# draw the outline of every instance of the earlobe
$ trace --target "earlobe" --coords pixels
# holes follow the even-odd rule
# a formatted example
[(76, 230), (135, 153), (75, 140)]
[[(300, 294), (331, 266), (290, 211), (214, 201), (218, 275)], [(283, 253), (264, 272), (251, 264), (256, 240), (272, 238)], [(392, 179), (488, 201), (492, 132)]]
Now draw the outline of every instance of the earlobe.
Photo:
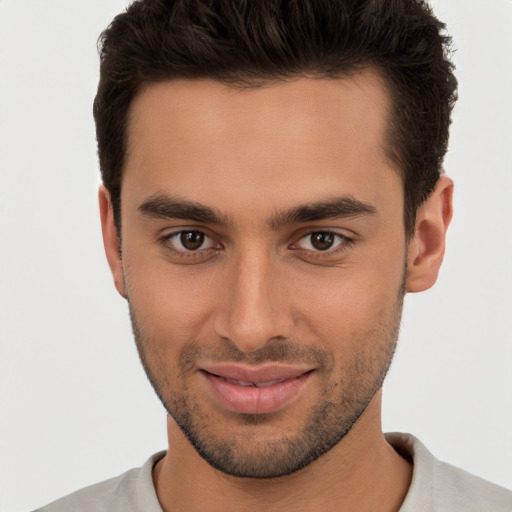
[(99, 205), (101, 222), (103, 239), (106, 256), (113, 276), (115, 286), (117, 290), (122, 297), (126, 298), (122, 258), (121, 250), (114, 220), (113, 208), (111, 203), (110, 194), (103, 184), (101, 185), (98, 192)]
[(441, 176), (434, 190), (426, 201), (419, 209), (417, 213), (415, 232), (410, 242), (408, 252), (408, 267), (406, 283), (407, 292), (418, 292), (426, 290), (433, 286), (436, 281), (444, 255), (446, 233), (453, 214), (453, 183), (451, 179), (445, 176)]

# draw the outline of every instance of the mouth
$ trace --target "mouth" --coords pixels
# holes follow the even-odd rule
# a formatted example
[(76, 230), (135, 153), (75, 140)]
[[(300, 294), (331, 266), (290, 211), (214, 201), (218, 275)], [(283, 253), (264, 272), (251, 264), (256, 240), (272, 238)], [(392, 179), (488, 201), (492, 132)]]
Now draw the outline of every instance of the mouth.
[(287, 379), (277, 380), (273, 380), (271, 381), (258, 383), (254, 382), (244, 381), (227, 378), (220, 376), (215, 375), (215, 376), (224, 380), (229, 383), (244, 387), (267, 387), (284, 382)]
[(297, 398), (310, 379), (315, 369), (296, 367), (289, 367), (278, 365), (266, 365), (258, 367), (251, 367), (234, 364), (226, 364), (224, 365), (203, 366), (200, 371), (207, 383), (209, 390), (213, 395), (216, 402), (223, 408), (233, 412), (249, 414), (261, 414), (275, 412), (287, 406)]

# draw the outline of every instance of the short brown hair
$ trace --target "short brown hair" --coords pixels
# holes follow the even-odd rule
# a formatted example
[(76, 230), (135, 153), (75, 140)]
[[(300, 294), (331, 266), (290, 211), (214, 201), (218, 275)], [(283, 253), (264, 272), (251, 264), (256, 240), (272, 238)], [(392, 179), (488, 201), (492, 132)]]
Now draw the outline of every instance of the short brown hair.
[(100, 37), (99, 44), (101, 60), (100, 79), (94, 107), (100, 167), (103, 181), (111, 195), (117, 229), (120, 234), (120, 199), (122, 172), (126, 156), (126, 129), (130, 104), (144, 84), (179, 78), (212, 78), (237, 87), (255, 87), (272, 80), (284, 80), (302, 75), (337, 78), (370, 66), (378, 70), (387, 82), (393, 105), (389, 132), (388, 155), (402, 172), (405, 199), (404, 220), (407, 235), (414, 233), (416, 211), (432, 191), (442, 171), (442, 163), (447, 147), (451, 112), (456, 98), (457, 84), (449, 57), (451, 40), (444, 30), (445, 26), (433, 14), (427, 3), (421, 0), (135, 0), (125, 12), (117, 16)]

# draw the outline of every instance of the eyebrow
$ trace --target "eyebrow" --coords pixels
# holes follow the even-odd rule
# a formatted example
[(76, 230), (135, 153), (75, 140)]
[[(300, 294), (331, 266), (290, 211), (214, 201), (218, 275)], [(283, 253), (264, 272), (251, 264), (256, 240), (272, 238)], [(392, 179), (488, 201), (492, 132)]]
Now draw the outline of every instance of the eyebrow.
[(211, 208), (201, 204), (171, 196), (162, 193), (158, 193), (150, 197), (141, 204), (137, 209), (143, 214), (149, 217), (167, 219), (181, 219), (194, 221), (200, 223), (204, 223), (224, 225), (228, 224), (227, 218), (219, 212)]
[(278, 229), (283, 226), (327, 219), (356, 217), (377, 214), (377, 210), (375, 206), (369, 203), (363, 202), (350, 195), (346, 195), (341, 197), (330, 198), (324, 201), (296, 207), (281, 213), (277, 213), (270, 219), (269, 224), (272, 229)]
[[(378, 212), (374, 205), (359, 200), (350, 195), (331, 198), (324, 201), (303, 205), (281, 212), (277, 212), (269, 219), (268, 224), (273, 230), (277, 230), (284, 226), (322, 220), (326, 219), (355, 217), (367, 215), (374, 215)], [(209, 224), (230, 225), (229, 219), (219, 211), (205, 205), (162, 193), (157, 193), (144, 201), (138, 208), (142, 214), (149, 217), (167, 219), (180, 219)]]

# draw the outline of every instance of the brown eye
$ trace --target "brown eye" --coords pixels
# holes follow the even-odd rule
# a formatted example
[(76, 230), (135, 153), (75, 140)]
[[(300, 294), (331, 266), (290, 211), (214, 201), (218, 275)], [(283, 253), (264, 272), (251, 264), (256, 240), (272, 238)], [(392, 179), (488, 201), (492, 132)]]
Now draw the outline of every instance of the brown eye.
[(186, 231), (179, 231), (171, 234), (165, 237), (165, 245), (170, 245), (175, 252), (182, 253), (198, 252), (201, 251), (215, 248), (219, 245), (214, 240), (201, 231), (195, 230), (188, 230)]
[(314, 248), (318, 250), (323, 251), (330, 249), (333, 245), (335, 241), (335, 237), (332, 233), (326, 232), (318, 232), (310, 235), (311, 244)]
[(335, 248), (348, 241), (348, 239), (341, 234), (329, 231), (319, 231), (315, 232), (312, 232), (302, 237), (296, 244), (300, 249), (317, 252), (324, 252)]
[(199, 249), (204, 242), (205, 238), (205, 234), (198, 231), (185, 231), (180, 233), (180, 240), (181, 244), (185, 249), (193, 251)]

